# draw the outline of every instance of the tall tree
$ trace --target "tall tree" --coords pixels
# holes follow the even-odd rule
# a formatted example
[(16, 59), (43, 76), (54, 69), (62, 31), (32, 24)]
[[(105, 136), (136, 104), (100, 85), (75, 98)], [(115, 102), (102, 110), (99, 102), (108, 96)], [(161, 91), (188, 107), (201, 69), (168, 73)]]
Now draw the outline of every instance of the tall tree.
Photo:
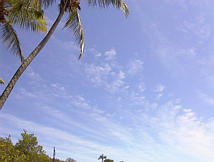
[(43, 146), (38, 145), (37, 138), (32, 134), (28, 134), (25, 130), (24, 133), (21, 134), (22, 137), (14, 146), (11, 140), (10, 136), (6, 138), (1, 138), (0, 136), (0, 161), (3, 162), (37, 162), (35, 161), (42, 162), (49, 162), (50, 158), (46, 155), (42, 147)]
[[(55, 30), (65, 13), (68, 13), (68, 17), (64, 27), (67, 28), (71, 29), (74, 33), (74, 35), (78, 41), (80, 45), (80, 54), (79, 59), (82, 57), (84, 45), (84, 40), (82, 27), (78, 10), (80, 10), (80, 4), (78, 0), (60, 0), (59, 7), (59, 12), (58, 16), (50, 29), (44, 38), (39, 44), (26, 59), (23, 60), (21, 65), (16, 72), (10, 81), (0, 97), (0, 109), (1, 109), (16, 83), (22, 74), (29, 65), (42, 49), (46, 44), (51, 37)], [(94, 6), (107, 7), (111, 5), (116, 8), (120, 9), (124, 12), (127, 17), (129, 13), (127, 5), (122, 1), (124, 0), (88, 0), (89, 4)], [(47, 7), (55, 3), (57, 1), (55, 0), (35, 0), (33, 1), (38, 1), (40, 2), (42, 6)]]
[(101, 158), (102, 162), (107, 158), (104, 154), (103, 154), (99, 156), (98, 160), (100, 160)]
[(17, 25), (20, 27), (28, 30), (37, 31), (47, 32), (46, 29), (46, 25), (47, 25), (44, 19), (43, 18), (43, 11), (40, 4), (37, 0), (0, 0), (0, 23), (1, 39), (2, 39), (4, 43), (6, 43), (8, 47), (12, 52), (13, 53), (19, 57), (22, 63), (24, 60), (24, 56), (23, 56), (19, 40), (15, 30), (12, 26)]
[[(40, 4), (37, 0), (0, 0), (0, 38), (7, 46), (11, 51), (11, 52), (19, 57), (22, 63), (24, 62), (24, 57), (22, 53), (20, 42), (17, 35), (15, 29), (12, 27), (15, 25), (19, 26), (21, 28), (34, 31), (47, 32), (46, 28), (47, 24), (43, 18), (43, 11)], [(4, 80), (0, 78), (0, 84), (4, 84)]]
[(67, 158), (65, 162), (75, 162), (77, 161), (73, 159), (69, 157), (70, 158)]
[(27, 162), (40, 161), (45, 162), (49, 162), (49, 158), (45, 153), (42, 146), (38, 145), (38, 143), (37, 138), (33, 135), (35, 134), (29, 134), (25, 131), (21, 134), (22, 138), (15, 144), (15, 147), (18, 151), (19, 149), (19, 155), (21, 158), (23, 154), (24, 155), (24, 159), (23, 161)]

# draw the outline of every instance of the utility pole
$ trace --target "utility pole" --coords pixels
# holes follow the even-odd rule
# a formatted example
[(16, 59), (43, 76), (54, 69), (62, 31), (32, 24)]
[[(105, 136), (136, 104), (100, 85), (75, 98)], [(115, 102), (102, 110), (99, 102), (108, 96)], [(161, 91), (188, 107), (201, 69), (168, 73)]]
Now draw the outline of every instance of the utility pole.
[(53, 162), (55, 162), (55, 148), (54, 146), (53, 155)]

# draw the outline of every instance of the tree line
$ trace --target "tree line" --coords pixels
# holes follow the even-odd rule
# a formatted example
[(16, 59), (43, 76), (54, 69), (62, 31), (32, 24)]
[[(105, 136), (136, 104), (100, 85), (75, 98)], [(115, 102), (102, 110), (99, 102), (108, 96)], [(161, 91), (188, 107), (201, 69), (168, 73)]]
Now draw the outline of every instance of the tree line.
[(28, 134), (25, 130), (22, 134), (21, 132), (21, 139), (18, 140), (16, 144), (13, 144), (12, 139), (11, 141), (11, 136), (3, 138), (4, 137), (0, 137), (0, 161), (3, 162), (75, 162), (77, 161), (71, 158), (67, 158), (65, 161), (58, 159), (52, 158), (47, 155), (42, 146), (38, 144), (37, 137), (33, 134)]
[[(37, 137), (33, 134), (26, 133), (28, 132), (24, 130), (22, 134), (21, 132), (21, 139), (19, 139), (14, 145), (13, 143), (9, 134), (9, 136), (4, 138), (2, 137), (0, 137), (0, 161), (3, 162), (77, 162), (77, 161), (70, 157), (65, 160), (62, 160), (55, 158), (55, 155), (53, 158), (48, 156), (42, 146), (38, 144)], [(99, 156), (98, 160), (100, 160), (103, 162), (114, 162), (113, 160), (109, 159), (103, 154)], [(55, 154), (55, 147), (54, 149), (54, 156)], [(125, 161), (121, 161), (119, 162), (123, 162)]]

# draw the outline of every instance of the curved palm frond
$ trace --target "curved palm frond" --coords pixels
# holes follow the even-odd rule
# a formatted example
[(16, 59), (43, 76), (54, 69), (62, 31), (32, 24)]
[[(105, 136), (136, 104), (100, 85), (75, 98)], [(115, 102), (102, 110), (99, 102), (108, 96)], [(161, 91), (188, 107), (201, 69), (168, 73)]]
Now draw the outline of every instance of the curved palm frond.
[(111, 5), (116, 8), (118, 8), (122, 11), (124, 12), (126, 17), (129, 15), (129, 11), (128, 7), (123, 0), (88, 0), (89, 5), (104, 7), (105, 8), (110, 6)]
[(4, 80), (0, 78), (0, 84), (5, 84)]
[(80, 53), (79, 58), (80, 60), (83, 54), (84, 46), (84, 38), (83, 31), (80, 18), (79, 13), (78, 14), (77, 9), (76, 9), (71, 12), (70, 13), (68, 17), (67, 21), (64, 27), (64, 28), (68, 28), (72, 30), (74, 33), (75, 38), (78, 42), (80, 45)]
[(29, 29), (33, 31), (42, 32), (47, 32), (47, 24), (45, 19), (44, 18), (44, 13), (42, 9), (41, 10), (41, 5), (39, 1), (37, 0), (18, 0), (20, 1), (14, 0), (10, 0), (11, 6), (10, 14), (8, 15), (9, 21), (10, 23), (18, 25), (22, 28), (27, 29)]
[(16, 33), (12, 26), (8, 22), (4, 24), (1, 24), (0, 27), (0, 33), (1, 37), (5, 43), (7, 43), (9, 49), (16, 55), (20, 58), (21, 62), (25, 61), (24, 60), (24, 56), (23, 58), (22, 52), (20, 47), (20, 43)]

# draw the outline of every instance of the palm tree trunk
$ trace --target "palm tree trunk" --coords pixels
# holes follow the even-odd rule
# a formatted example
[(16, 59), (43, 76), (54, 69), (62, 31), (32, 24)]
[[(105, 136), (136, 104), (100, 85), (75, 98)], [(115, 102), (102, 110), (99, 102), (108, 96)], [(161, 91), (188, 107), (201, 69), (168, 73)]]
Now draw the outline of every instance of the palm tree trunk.
[(18, 80), (22, 74), (32, 61), (38, 54), (41, 50), (46, 44), (52, 35), (60, 21), (63, 16), (65, 11), (65, 7), (61, 7), (60, 12), (57, 18), (47, 34), (44, 38), (39, 44), (27, 58), (28, 59), (25, 59), (11, 79), (4, 91), (0, 97), (0, 110), (1, 110), (4, 104), (12, 90)]

